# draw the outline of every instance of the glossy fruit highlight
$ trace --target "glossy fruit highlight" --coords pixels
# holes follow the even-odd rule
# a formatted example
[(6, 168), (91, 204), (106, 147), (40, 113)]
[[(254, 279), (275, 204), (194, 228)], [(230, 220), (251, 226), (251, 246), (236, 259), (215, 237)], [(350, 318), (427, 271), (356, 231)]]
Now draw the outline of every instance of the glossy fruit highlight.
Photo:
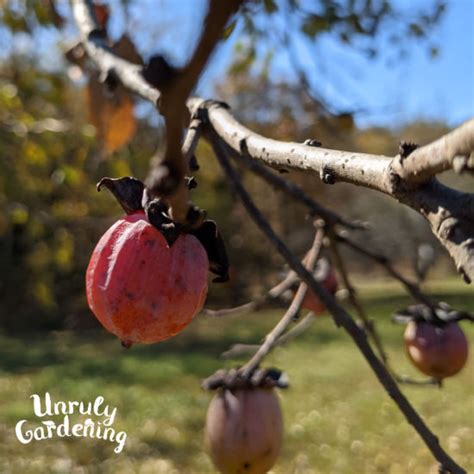
[(205, 250), (197, 238), (189, 234), (181, 234), (171, 247), (160, 232), (148, 222), (144, 212), (138, 211), (120, 219), (103, 235), (93, 252), (86, 274), (86, 287), (89, 306), (97, 318), (106, 329), (114, 334), (127, 346), (137, 342), (152, 343), (167, 339), (175, 335), (188, 325), (203, 306), (207, 292), (208, 258)]

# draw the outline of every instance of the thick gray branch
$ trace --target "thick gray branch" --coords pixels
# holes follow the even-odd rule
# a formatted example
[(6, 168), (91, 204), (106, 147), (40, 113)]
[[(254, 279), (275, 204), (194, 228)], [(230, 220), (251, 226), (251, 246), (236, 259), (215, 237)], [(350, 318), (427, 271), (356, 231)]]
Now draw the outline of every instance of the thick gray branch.
[(328, 174), (334, 178), (335, 182), (342, 181), (374, 189), (388, 193), (389, 189), (381, 178), (388, 168), (392, 159), (388, 157), (359, 153), (327, 149), (293, 142), (284, 142), (271, 139), (258, 134), (241, 125), (232, 115), (228, 109), (218, 104), (205, 104), (208, 111), (209, 123), (215, 131), (226, 143), (231, 148), (240, 154), (244, 151), (251, 158), (262, 161), (270, 166), (280, 169), (294, 169), (315, 172), (319, 175)]
[[(264, 137), (251, 131), (236, 121), (227, 108), (216, 102), (191, 97), (186, 104), (192, 115), (200, 108), (207, 112), (209, 123), (226, 146), (245, 156), (279, 169), (293, 169), (312, 172), (333, 182), (343, 181), (380, 191), (404, 203), (423, 215), (429, 222), (433, 232), (452, 257), (458, 269), (464, 276), (466, 281), (474, 280), (474, 195), (460, 192), (442, 185), (433, 179), (419, 185), (414, 172), (424, 180), (454, 164), (459, 156), (467, 156), (472, 149), (474, 128), (472, 120), (435, 142), (412, 152), (400, 167), (399, 157), (393, 158), (382, 156), (312, 147), (304, 144), (281, 142)], [(129, 90), (156, 104), (160, 96), (159, 91), (151, 87), (141, 76), (141, 67), (120, 58), (111, 52), (103, 35), (95, 27), (90, 9), (84, 1), (72, 0), (73, 11), (88, 55), (104, 75), (111, 73)], [(465, 161), (465, 168), (471, 169), (472, 157)]]
[[(226, 108), (217, 103), (202, 102), (201, 107), (207, 108), (209, 124), (224, 143), (244, 160), (250, 158), (278, 168), (303, 170), (316, 173), (320, 176), (329, 173), (336, 181), (343, 181), (377, 190), (387, 194), (422, 214), (428, 221), (434, 234), (451, 255), (459, 272), (463, 275), (466, 282), (470, 282), (474, 277), (474, 195), (460, 192), (443, 185), (434, 179), (412, 190), (393, 170), (393, 164), (399, 159), (366, 154), (316, 148), (300, 144), (276, 141), (257, 134), (238, 123)], [(461, 139), (468, 129), (462, 126), (463, 134), (451, 132), (450, 136)], [(198, 98), (193, 100), (192, 107), (199, 106)], [(431, 147), (427, 145), (419, 150)]]
[(474, 163), (469, 158), (474, 149), (474, 120), (473, 118), (451, 132), (428, 145), (416, 149), (406, 158), (399, 157), (393, 161), (392, 166), (393, 172), (406, 182), (416, 185), (427, 181), (432, 177), (448, 169), (454, 168), (457, 172), (465, 169), (474, 170)]
[(450, 254), (456, 264), (457, 269), (463, 276), (467, 284), (474, 279), (474, 194), (460, 192), (443, 185), (433, 178), (429, 182), (412, 191), (398, 193), (397, 197), (400, 201), (421, 213), (428, 221), (434, 234)]

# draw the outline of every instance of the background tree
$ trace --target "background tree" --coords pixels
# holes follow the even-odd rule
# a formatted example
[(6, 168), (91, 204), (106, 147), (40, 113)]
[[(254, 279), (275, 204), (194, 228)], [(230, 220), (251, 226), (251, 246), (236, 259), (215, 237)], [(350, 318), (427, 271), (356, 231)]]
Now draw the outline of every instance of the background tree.
[[(219, 39), (232, 33), (237, 23), (228, 21), (242, 2), (217, 3), (211, 1), (199, 41), (184, 66), (172, 65), (163, 55), (154, 55), (145, 64), (126, 35), (114, 42), (107, 37), (108, 15), (107, 8), (75, 0), (71, 7), (81, 33), (81, 43), (68, 49), (69, 75), (79, 77), (78, 65), (86, 74), (90, 118), (103, 144), (87, 169), (69, 169), (68, 185), (78, 193), (71, 206), (71, 194), (63, 186), (65, 209), (54, 212), (48, 227), (35, 218), (35, 203), (44, 191), (38, 182), (30, 187), (32, 206), (14, 200), (5, 216), (4, 254), (8, 265), (20, 264), (33, 270), (31, 279), (17, 278), (11, 282), (33, 295), (56, 325), (65, 311), (55, 306), (55, 293), (62, 287), (58, 282), (71, 267), (71, 256), (81, 235), (67, 229), (66, 221), (92, 217), (93, 200), (79, 185), (86, 176), (116, 167), (122, 157), (124, 175), (130, 174), (133, 155), (133, 174), (145, 175), (144, 168), (155, 142), (147, 138), (150, 149), (141, 148), (142, 155), (136, 162), (131, 141), (136, 125), (128, 90), (157, 106), (165, 121), (160, 137), (165, 143), (155, 156), (146, 183), (150, 197), (166, 203), (168, 216), (178, 226), (193, 230), (202, 220), (201, 210), (189, 207), (185, 177), (195, 165), (193, 152), (201, 133), (208, 143), (196, 150), (200, 160), (213, 152), (246, 211), (301, 281), (288, 311), (248, 363), (230, 380), (220, 372), (206, 382), (209, 388), (250, 381), (260, 363), (294, 319), (307, 290), (314, 292), (333, 315), (336, 325), (345, 327), (382, 383), (446, 472), (464, 472), (444, 450), (396, 385), (376, 333), (356, 299), (338, 246), (343, 243), (382, 265), (406, 287), (411, 296), (429, 310), (430, 318), (471, 319), (470, 313), (450, 309), (430, 299), (379, 255), (372, 253), (340, 232), (340, 228), (353, 229), (364, 227), (330, 211), (304, 192), (313, 187), (301, 177), (301, 188), (263, 165), (271, 165), (282, 174), (297, 170), (310, 171), (328, 185), (343, 182), (359, 185), (395, 198), (425, 217), (438, 241), (447, 249), (467, 283), (473, 277), (472, 238), (472, 196), (439, 183), (434, 176), (448, 169), (472, 174), (473, 122), (469, 122), (437, 141), (418, 149), (405, 142), (394, 159), (368, 154), (363, 142), (369, 131), (358, 132), (353, 122), (357, 111), (332, 108), (311, 82), (305, 66), (294, 64), (304, 95), (291, 84), (278, 83), (265, 86), (262, 95), (241, 81), (252, 77), (251, 67), (264, 31), (258, 22), (275, 21), (275, 15), (294, 20), (295, 36), (289, 37), (286, 29), (279, 40), (289, 51), (303, 34), (316, 44), (323, 32), (337, 33), (344, 43), (354, 43), (372, 57), (377, 52), (358, 39), (377, 36), (381, 26), (397, 17), (387, 1), (372, 7), (372, 1), (361, 4), (328, 2), (309, 12), (299, 2), (265, 2), (263, 11), (254, 3), (245, 4), (242, 11), (244, 47), (238, 46), (240, 56), (230, 69), (239, 82), (237, 98), (263, 104), (254, 120), (264, 130), (277, 122), (281, 138), (297, 138), (315, 129), (300, 125), (301, 116), (319, 126), (317, 140), (286, 144), (266, 139), (238, 124), (223, 104), (189, 97)], [(350, 299), (362, 324), (362, 330), (340, 304), (312, 277), (308, 261), (302, 263), (274, 231), (272, 221), (300, 254), (311, 233), (296, 230), (299, 215), (280, 212), (289, 198), (260, 199), (272, 218), (265, 219), (245, 188), (259, 188), (253, 175), (245, 187), (228, 159), (232, 158), (272, 185), (304, 202), (325, 223), (318, 233), (316, 259), (326, 234)], [(50, 22), (62, 24), (62, 16), (49, 1), (40, 6), (20, 3), (3, 8), (3, 19), (12, 31), (32, 31)], [(64, 148), (42, 160), (38, 150), (28, 151), (36, 140), (14, 143), (32, 163), (25, 173), (33, 173), (44, 165), (44, 178), (62, 183), (68, 175), (63, 163), (52, 159), (71, 147), (71, 140), (64, 135)], [(32, 103), (33, 128), (14, 118), (11, 131), (21, 138), (34, 129), (42, 135), (37, 146), (47, 146), (48, 133), (65, 134), (64, 121), (41, 116), (45, 109)], [(408, 22), (407, 31), (417, 37), (424, 37), (443, 14), (443, 3), (437, 3), (431, 13), (422, 12), (416, 22)], [(229, 195), (215, 211), (231, 215), (228, 226), (242, 219), (240, 209)], [(81, 165), (87, 162), (83, 144), (92, 148), (91, 128), (77, 126)], [(365, 153), (345, 152), (320, 147), (319, 139), (335, 140), (339, 129), (338, 144), (348, 149), (365, 148)], [(23, 104), (15, 110), (15, 85), (5, 84), (6, 102), (21, 117)], [(221, 197), (224, 183), (212, 170), (205, 178)], [(242, 240), (253, 232), (246, 224), (243, 232), (232, 236), (234, 251), (242, 247)], [(15, 190), (24, 188), (24, 176), (16, 188), (4, 179), (4, 187), (15, 200)], [(280, 109), (266, 108), (268, 93), (277, 98)], [(58, 203), (55, 194), (45, 192), (53, 211)], [(262, 245), (249, 260), (256, 262), (266, 247)], [(183, 149), (181, 141), (184, 122), (189, 125)], [(378, 358), (365, 339), (369, 335), (379, 353)], [(150, 135), (149, 121), (137, 134)], [(7, 305), (18, 308), (20, 299), (13, 297)], [(15, 292), (4, 282), (2, 289), (9, 296)], [(268, 54), (262, 70), (263, 78), (272, 55)], [(21, 242), (26, 234), (33, 243), (32, 247)], [(387, 142), (391, 134), (376, 133)], [(47, 82), (56, 76), (49, 71), (45, 76)], [(61, 82), (57, 88), (62, 92), (69, 88)], [(267, 285), (266, 275), (262, 275), (260, 285)], [(77, 283), (65, 291), (77, 292)], [(325, 196), (331, 203), (338, 194)], [(19, 71), (11, 65), (13, 77)], [(112, 152), (115, 160), (105, 161)], [(5, 326), (14, 325), (5, 317)], [(272, 265), (280, 263), (274, 255)], [(82, 211), (77, 201), (83, 199)]]

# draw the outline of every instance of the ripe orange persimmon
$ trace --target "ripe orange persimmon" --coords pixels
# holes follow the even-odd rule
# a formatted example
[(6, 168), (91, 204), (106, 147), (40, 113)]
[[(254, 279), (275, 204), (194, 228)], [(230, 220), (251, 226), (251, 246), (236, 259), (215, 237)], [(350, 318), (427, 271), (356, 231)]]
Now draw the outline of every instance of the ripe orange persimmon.
[(440, 379), (452, 376), (459, 372), (464, 366), (467, 360), (468, 354), (468, 342), (462, 330), (456, 322), (450, 322), (441, 327), (425, 322), (419, 322), (411, 321), (408, 324), (404, 334), (404, 338), (407, 351), (409, 357), (413, 363), (419, 370), (427, 375)]
[[(302, 303), (302, 307), (311, 311), (316, 315), (320, 315), (326, 311), (326, 308), (319, 298), (311, 291), (309, 289), (306, 293)], [(335, 294), (338, 287), (338, 283), (336, 273), (332, 267), (331, 268), (327, 262), (327, 268), (323, 270), (325, 273), (321, 280), (321, 276), (316, 275), (317, 279), (319, 279), (323, 287), (331, 294)]]
[(283, 433), (283, 421), (278, 399), (273, 389), (269, 388), (253, 388), (251, 389), (220, 389), (210, 403), (207, 414), (205, 434), (206, 442), (212, 459), (216, 467), (221, 473), (228, 474), (244, 473), (249, 474), (259, 474), (266, 473), (274, 464), (281, 449)]
[(170, 247), (158, 229), (149, 223), (144, 212), (138, 211), (119, 219), (102, 237), (94, 250), (87, 270), (86, 279), (87, 298), (90, 308), (104, 327), (119, 338), (126, 347), (136, 342), (153, 343), (170, 338), (187, 326), (203, 306), (207, 292), (208, 257), (204, 248), (195, 236), (182, 233)]

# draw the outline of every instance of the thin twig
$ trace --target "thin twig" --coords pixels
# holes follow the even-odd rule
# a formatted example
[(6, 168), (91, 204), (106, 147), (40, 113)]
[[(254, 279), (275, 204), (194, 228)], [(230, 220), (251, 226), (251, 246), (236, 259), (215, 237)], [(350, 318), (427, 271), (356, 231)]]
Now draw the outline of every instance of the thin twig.
[(434, 308), (438, 305), (431, 298), (424, 294), (416, 283), (410, 281), (395, 269), (387, 257), (383, 255), (363, 247), (340, 233), (334, 235), (334, 239), (346, 245), (361, 254), (371, 259), (385, 268), (388, 273), (402, 284), (413, 298), (430, 307), (430, 308)]
[[(298, 277), (294, 271), (290, 271), (283, 280), (269, 290), (265, 294), (258, 297), (253, 300), (238, 306), (214, 310), (206, 308), (202, 309), (202, 314), (213, 317), (217, 317), (234, 316), (246, 314), (257, 311), (263, 308), (267, 303), (278, 299), (298, 281)], [(309, 257), (310, 250), (301, 261), (304, 265)]]
[(189, 165), (193, 157), (199, 140), (201, 136), (201, 121), (193, 117), (188, 128), (182, 148), (182, 153), (185, 160)]
[(315, 293), (330, 312), (337, 326), (342, 326), (351, 337), (367, 361), (384, 388), (397, 405), (408, 421), (414, 428), (438, 462), (447, 470), (453, 474), (466, 474), (465, 470), (456, 463), (444, 450), (439, 443), (438, 439), (431, 431), (420, 416), (400, 390), (397, 384), (380, 359), (376, 356), (366, 338), (364, 331), (356, 324), (352, 318), (322, 286), (316, 281), (312, 275), (299, 261), (282, 240), (278, 237), (269, 223), (259, 211), (229, 161), (221, 144), (210, 135), (211, 142), (219, 162), (250, 216), (271, 243), (303, 281), (307, 284), (309, 289)]
[(309, 208), (313, 217), (317, 216), (323, 219), (328, 224), (337, 224), (352, 229), (367, 229), (364, 225), (359, 223), (347, 221), (335, 212), (323, 206), (310, 197), (302, 188), (295, 183), (289, 180), (283, 178), (261, 163), (250, 158), (243, 148), (239, 154), (222, 140), (222, 144), (225, 148), (228, 154), (236, 159), (258, 175), (271, 185), (280, 190), (287, 193), (297, 200), (301, 202)]
[(335, 234), (330, 229), (329, 236), (330, 246), (335, 264), (342, 279), (343, 284), (348, 292), (349, 301), (354, 308), (363, 325), (364, 329), (372, 339), (381, 359), (388, 368), (388, 358), (383, 347), (381, 340), (376, 330), (373, 322), (366, 313), (364, 308), (357, 297), (355, 288), (351, 284), (347, 270), (338, 248), (335, 238)]
[(214, 317), (239, 316), (260, 310), (270, 301), (280, 298), (283, 293), (290, 288), (297, 282), (298, 278), (293, 274), (292, 275), (288, 274), (282, 281), (270, 289), (267, 293), (241, 305), (229, 308), (225, 308), (216, 310), (205, 308), (201, 311), (203, 315)]
[[(297, 324), (282, 335), (274, 342), (274, 347), (283, 345), (297, 337), (306, 331), (312, 324), (317, 319), (313, 312), (308, 312)], [(243, 356), (255, 354), (261, 346), (257, 344), (245, 344), (237, 343), (239, 344), (234, 344), (226, 351), (220, 355), (225, 359), (231, 359)]]
[(376, 328), (375, 322), (369, 318), (363, 306), (359, 300), (355, 289), (350, 281), (348, 272), (345, 265), (339, 250), (336, 234), (329, 230), (330, 245), (336, 266), (338, 269), (344, 285), (348, 292), (349, 300), (351, 304), (357, 312), (358, 316), (362, 322), (364, 329), (371, 338), (381, 359), (384, 363), (387, 369), (392, 375), (397, 382), (405, 384), (418, 385), (439, 385), (438, 380), (431, 378), (419, 380), (403, 375), (398, 375), (390, 365), (387, 354), (383, 346), (382, 340)]
[[(275, 345), (278, 338), (282, 336), (288, 326), (293, 322), (301, 307), (307, 291), (307, 284), (302, 281), (299, 286), (291, 303), (287, 311), (272, 331), (266, 335), (265, 340), (256, 353), (240, 370), (244, 378), (249, 377)], [(305, 266), (307, 270), (312, 272), (321, 249), (324, 235), (324, 227), (319, 227), (316, 232), (312, 247), (309, 253)]]

